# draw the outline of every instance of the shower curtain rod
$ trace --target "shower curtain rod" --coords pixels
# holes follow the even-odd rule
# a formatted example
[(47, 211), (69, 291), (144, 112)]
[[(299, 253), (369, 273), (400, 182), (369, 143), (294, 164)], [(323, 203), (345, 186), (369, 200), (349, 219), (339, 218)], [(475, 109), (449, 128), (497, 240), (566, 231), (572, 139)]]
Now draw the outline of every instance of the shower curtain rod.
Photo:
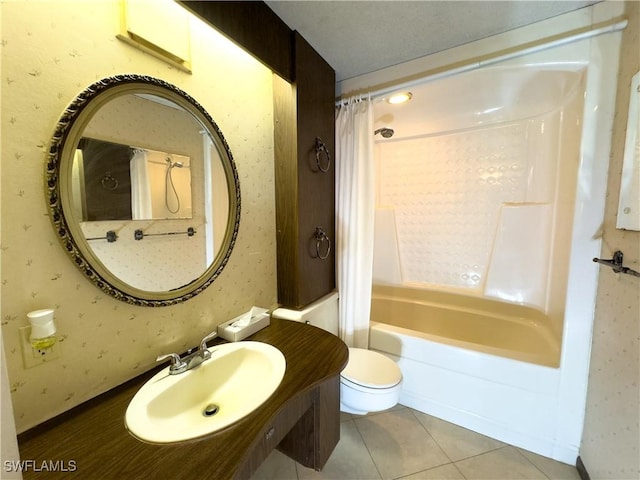
[[(582, 28), (554, 35), (540, 41), (532, 41), (513, 48), (506, 53), (494, 52), (486, 55), (485, 59), (473, 61), (457, 67), (446, 66), (438, 69), (437, 73), (427, 74), (413, 80), (369, 92), (362, 93), (374, 100), (379, 100), (395, 92), (440, 79), (474, 70), (491, 65), (530, 54), (608, 33), (612, 33), (623, 30), (628, 25), (628, 19), (600, 23), (596, 28), (586, 30)], [(336, 101), (336, 106), (344, 105), (351, 95), (346, 98)]]

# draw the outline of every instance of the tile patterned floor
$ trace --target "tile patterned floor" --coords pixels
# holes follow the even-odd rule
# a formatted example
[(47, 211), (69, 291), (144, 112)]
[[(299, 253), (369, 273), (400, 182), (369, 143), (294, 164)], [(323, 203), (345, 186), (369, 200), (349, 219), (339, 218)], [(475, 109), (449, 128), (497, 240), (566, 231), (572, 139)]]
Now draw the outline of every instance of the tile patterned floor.
[(318, 479), (343, 480), (505, 480), (539, 479), (544, 480), (581, 480), (575, 468), (517, 448), (403, 406), (399, 406), (388, 411), (362, 417), (342, 414), (341, 429), (341, 439), (322, 472), (317, 472), (300, 465), (279, 452), (275, 450), (253, 476), (251, 480), (295, 480)]

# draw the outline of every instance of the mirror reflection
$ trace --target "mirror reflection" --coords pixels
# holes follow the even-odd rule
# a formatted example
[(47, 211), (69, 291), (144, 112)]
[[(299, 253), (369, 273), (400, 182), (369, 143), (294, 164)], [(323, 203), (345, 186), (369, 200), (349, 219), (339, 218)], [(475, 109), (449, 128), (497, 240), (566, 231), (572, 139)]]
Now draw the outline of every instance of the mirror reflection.
[(163, 305), (181, 301), (204, 289), (224, 266), (236, 235), (239, 221), (239, 187), (237, 182), (237, 173), (229, 149), (216, 124), (195, 100), (176, 88), (160, 80), (141, 77), (139, 83), (124, 82), (120, 87), (118, 77), (99, 82), (99, 91), (105, 81), (108, 88), (101, 95), (93, 85), (88, 91), (91, 91), (90, 108), (68, 109), (77, 117), (68, 125), (64, 115), (57, 128), (70, 130), (66, 135), (54, 135), (54, 147), (59, 136), (64, 143), (57, 159), (59, 172), (48, 168), (49, 183), (59, 178), (50, 197), (54, 225), (61, 209), (63, 227), (67, 227), (74, 249), (64, 242), (67, 228), (56, 228), (75, 263), (102, 289), (130, 303)]
[(119, 144), (83, 137), (75, 153), (73, 169), (74, 211), (75, 217), (83, 221), (114, 220), (142, 220), (176, 218), (192, 218), (190, 160), (188, 156)]

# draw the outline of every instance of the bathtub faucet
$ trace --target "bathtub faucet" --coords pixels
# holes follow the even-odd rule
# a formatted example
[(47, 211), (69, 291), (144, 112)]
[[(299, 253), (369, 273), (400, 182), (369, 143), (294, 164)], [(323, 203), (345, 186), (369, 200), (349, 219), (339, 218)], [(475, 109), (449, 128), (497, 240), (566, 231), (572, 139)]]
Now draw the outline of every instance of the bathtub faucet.
[(162, 361), (169, 359), (170, 361), (169, 374), (174, 375), (182, 373), (194, 368), (207, 360), (211, 358), (211, 354), (207, 348), (206, 342), (213, 339), (217, 336), (217, 332), (215, 331), (209, 334), (202, 339), (197, 350), (183, 358), (174, 353), (158, 356), (155, 361)]

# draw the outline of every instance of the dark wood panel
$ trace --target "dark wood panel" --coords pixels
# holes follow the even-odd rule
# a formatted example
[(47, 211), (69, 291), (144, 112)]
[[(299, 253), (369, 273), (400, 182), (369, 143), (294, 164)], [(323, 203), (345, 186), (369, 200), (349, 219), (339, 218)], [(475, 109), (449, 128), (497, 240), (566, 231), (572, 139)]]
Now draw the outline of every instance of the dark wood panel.
[[(315, 389), (304, 393), (289, 401), (286, 407), (278, 415), (274, 421), (267, 424), (260, 436), (256, 439), (255, 444), (252, 448), (247, 460), (236, 474), (236, 478), (248, 478), (281, 442), (297, 424), (307, 411), (313, 411), (314, 407)], [(307, 460), (304, 456), (298, 457), (294, 454), (298, 452), (293, 452), (289, 456), (295, 460)], [(298, 443), (304, 443), (304, 439), (297, 439)], [(310, 455), (315, 456), (315, 452), (312, 451)]]
[(298, 220), (299, 213), (298, 190), (297, 140), (296, 105), (296, 94), (294, 86), (278, 76), (274, 75), (273, 83), (274, 107), (274, 129), (276, 222), (277, 252), (277, 269), (278, 303), (287, 306), (296, 305), (299, 294), (299, 283)]
[[(334, 158), (335, 152), (334, 102), (335, 98), (335, 71), (305, 40), (298, 32), (292, 32), (263, 2), (183, 1), (186, 7), (251, 53), (282, 77), (274, 81), (274, 121), (276, 197), (278, 302), (287, 308), (301, 308), (335, 289), (335, 172), (333, 164), (325, 174), (319, 171), (316, 160), (316, 138), (321, 138)], [(325, 260), (317, 258), (315, 233), (317, 227), (321, 227), (331, 241), (331, 252)], [(323, 254), (328, 244), (322, 243)]]
[[(298, 227), (299, 231), (298, 246), (300, 261), (298, 274), (300, 285), (300, 290), (297, 308), (306, 305), (335, 289), (335, 170), (334, 166), (335, 144), (334, 104), (335, 100), (335, 72), (331, 67), (306, 41), (302, 36), (295, 32), (295, 82), (297, 98), (297, 134), (299, 201), (301, 208), (298, 217)], [(317, 226), (321, 226), (331, 240), (332, 248), (330, 255), (326, 260), (316, 258), (314, 234)], [(316, 137), (321, 138), (326, 145), (332, 157), (332, 163), (327, 173), (318, 170), (316, 156)]]
[(292, 42), (291, 31), (287, 25), (262, 1), (208, 1), (184, 0), (179, 2), (199, 17), (222, 33), (235, 43), (241, 46), (267, 66), (289, 81), (293, 80)]
[(316, 409), (314, 403), (311, 408), (307, 410), (279, 444), (278, 449), (289, 457), (297, 459), (297, 462), (306, 467), (316, 469), (316, 437), (314, 433)]
[(273, 318), (270, 326), (249, 338), (277, 346), (285, 356), (287, 367), (283, 381), (271, 398), (259, 409), (225, 430), (198, 440), (172, 445), (154, 445), (141, 442), (132, 437), (125, 429), (124, 414), (133, 395), (155, 370), (67, 412), (56, 418), (18, 436), (20, 455), (23, 460), (33, 460), (37, 466), (45, 461), (75, 462), (75, 471), (37, 472), (32, 468), (22, 473), (25, 480), (41, 478), (45, 475), (47, 479), (129, 479), (206, 478), (220, 480), (235, 478), (248, 478), (274, 445), (263, 442), (272, 425), (290, 425), (298, 415), (312, 407), (317, 388), (328, 380), (335, 379), (348, 360), (348, 349), (343, 342), (329, 333), (312, 326)]
[[(318, 394), (318, 400), (316, 404), (318, 409), (315, 416), (314, 434), (316, 438), (317, 452), (316, 457), (316, 469), (319, 470), (324, 467), (340, 438), (340, 386), (339, 375), (324, 382), (317, 390)], [(338, 401), (334, 401), (337, 397)]]
[(278, 449), (303, 465), (316, 470), (320, 470), (324, 467), (340, 438), (340, 386), (339, 377), (335, 377), (326, 381), (317, 388), (314, 394), (313, 408), (308, 410), (297, 422), (281, 442)]

